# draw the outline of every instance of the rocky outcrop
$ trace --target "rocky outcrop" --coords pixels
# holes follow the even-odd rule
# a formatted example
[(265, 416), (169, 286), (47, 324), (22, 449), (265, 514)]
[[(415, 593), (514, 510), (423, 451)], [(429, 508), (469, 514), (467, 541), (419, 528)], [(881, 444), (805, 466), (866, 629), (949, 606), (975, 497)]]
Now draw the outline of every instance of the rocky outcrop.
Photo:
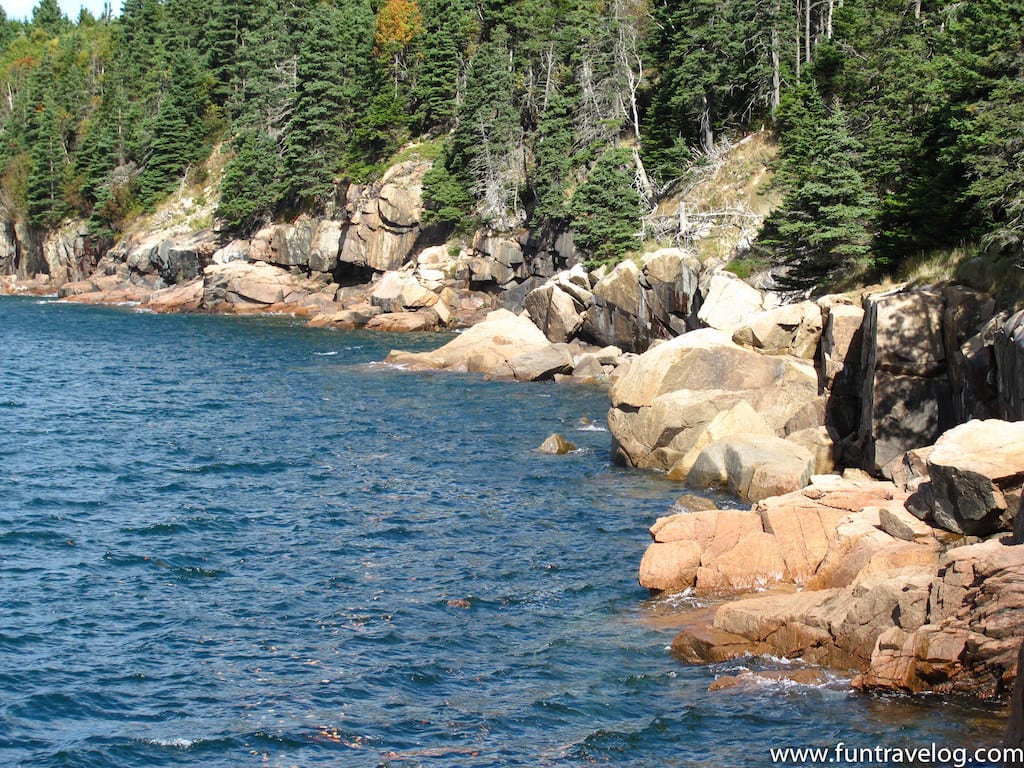
[(422, 213), (422, 178), (430, 166), (430, 162), (410, 161), (392, 166), (376, 184), (352, 186), (348, 192), (346, 209), (348, 216), (348, 223), (338, 258), (340, 262), (384, 272), (398, 269), (409, 260), (420, 232), (420, 221)]
[(945, 304), (941, 294), (930, 291), (884, 293), (870, 296), (865, 304), (864, 351), (862, 368), (865, 374), (861, 395), (860, 440), (865, 468), (879, 472), (883, 466), (907, 450), (932, 443), (944, 430), (952, 425), (952, 396), (945, 365), (946, 357), (942, 326)]
[[(716, 662), (746, 654), (772, 654), (857, 672), (853, 686), (870, 691), (961, 693), (984, 698), (1006, 698), (1017, 676), (1020, 627), (1024, 625), (1024, 547), (1006, 532), (982, 540), (932, 527), (910, 512), (929, 475), (918, 475), (905, 485), (849, 476), (818, 476), (802, 491), (769, 498), (746, 510), (686, 512), (659, 519), (651, 530), (654, 540), (640, 566), (641, 583), (653, 590), (691, 590), (699, 595), (735, 596), (684, 630), (672, 645), (676, 655), (689, 662)], [(1020, 509), (1020, 476), (1002, 462), (1007, 455), (1021, 456), (1017, 424), (975, 421), (949, 434), (950, 442), (903, 457), (901, 481), (932, 466), (932, 458), (959, 480), (945, 491), (947, 502), (978, 504), (988, 511), (1002, 494), (1005, 521)], [(769, 590), (755, 597), (746, 594), (751, 588)], [(994, 446), (1007, 446), (1001, 455)]]
[(569, 343), (552, 343), (527, 315), (520, 315), (501, 309), (489, 313), (485, 320), (476, 324), (436, 351), (418, 353), (391, 351), (386, 362), (413, 369), (440, 369), (453, 371), (482, 373), (494, 378), (506, 378), (521, 381), (563, 380), (580, 381), (607, 381), (618, 366), (623, 365), (625, 361), (620, 350), (613, 348), (597, 349), (576, 341)]
[(819, 306), (812, 302), (802, 302), (778, 307), (774, 309), (747, 316), (744, 322), (733, 334), (733, 341), (740, 345), (754, 349), (770, 355), (790, 355), (807, 359), (815, 359), (823, 327), (822, 312)]
[(937, 576), (930, 582), (926, 610), (919, 625), (887, 627), (877, 638), (868, 669), (854, 684), (862, 690), (961, 693), (987, 698), (1008, 696), (1016, 676), (1020, 629), (1024, 620), (1024, 546), (1010, 546), (997, 538), (980, 543), (953, 549), (944, 554)]
[[(853, 580), (849, 572), (859, 573), (878, 554), (870, 527), (878, 522), (878, 505), (899, 504), (906, 496), (893, 483), (823, 475), (801, 491), (765, 499), (748, 511), (724, 510), (685, 512), (658, 519), (650, 531), (655, 543), (647, 549), (641, 569), (641, 585), (656, 591), (692, 588), (698, 594), (734, 593), (779, 583), (809, 584), (815, 578), (818, 586), (844, 586)], [(671, 564), (681, 552), (698, 565), (673, 572)], [(908, 552), (902, 545), (894, 545), (903, 563), (918, 556), (917, 550)], [(872, 509), (862, 523), (856, 522), (865, 509)], [(849, 517), (851, 524), (844, 528), (839, 524)], [(657, 581), (644, 574), (658, 573)], [(856, 570), (850, 563), (861, 563)]]
[[(275, 225), (262, 229), (253, 236), (248, 255), (250, 259), (285, 268), (296, 267), (310, 267), (313, 251), (314, 236), (318, 229), (318, 224), (310, 216), (302, 215), (292, 223)], [(321, 240), (320, 247), (325, 244)]]
[(886, 467), (886, 472), (902, 487), (914, 493), (907, 506), (915, 515), (933, 525), (958, 534), (987, 536), (998, 532), (1012, 532), (1021, 525), (1018, 513), (1021, 501), (1021, 486), (1024, 481), (1024, 423), (989, 420), (973, 420), (946, 432), (933, 446), (912, 450)]
[(629, 260), (622, 262), (598, 280), (593, 287), (592, 305), (588, 308), (580, 334), (585, 339), (600, 345), (614, 345), (628, 351), (642, 352), (647, 349), (653, 340), (673, 338), (695, 327), (700, 265), (693, 256), (679, 249), (664, 249), (643, 257), (641, 264)]
[(524, 308), (534, 322), (551, 342), (566, 342), (575, 337), (578, 330), (582, 327), (584, 318), (581, 312), (583, 305), (574, 300), (573, 296), (557, 284), (549, 282), (529, 293), (524, 300)]
[(994, 334), (994, 358), (996, 363), (995, 372), (998, 379), (998, 414), (1000, 418), (1013, 421), (1024, 420), (1024, 387), (1020, 386), (1024, 378), (1024, 309), (1008, 318)]
[(818, 396), (818, 377), (812, 366), (793, 357), (767, 356), (739, 347), (726, 335), (713, 329), (702, 329), (658, 345), (636, 359), (611, 390), (612, 407), (609, 413), (609, 427), (614, 435), (616, 459), (631, 466), (663, 469), (684, 480), (702, 450), (715, 439), (750, 431), (751, 423), (763, 422), (763, 431), (784, 437), (787, 423)]
[(697, 315), (699, 320), (705, 325), (731, 334), (766, 309), (766, 295), (729, 272), (713, 272), (703, 278), (701, 287), (704, 301)]

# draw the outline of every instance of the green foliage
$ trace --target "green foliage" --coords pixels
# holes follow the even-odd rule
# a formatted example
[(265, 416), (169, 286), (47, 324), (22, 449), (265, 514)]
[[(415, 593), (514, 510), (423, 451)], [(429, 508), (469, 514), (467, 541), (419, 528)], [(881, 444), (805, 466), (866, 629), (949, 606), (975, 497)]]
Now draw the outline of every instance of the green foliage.
[(277, 214), (324, 210), (342, 180), (373, 181), (412, 139), (430, 139), (412, 151), (435, 162), (424, 182), (426, 224), (506, 231), (568, 224), (597, 260), (615, 260), (635, 248), (639, 203), (634, 187), (634, 148), (657, 185), (679, 179), (726, 135), (771, 124), (782, 147), (774, 181), (785, 197), (761, 236), (757, 251), (802, 285), (826, 284), (859, 271), (895, 271), (925, 253), (980, 241), (990, 264), (1019, 263), (1024, 245), (1024, 33), (1020, 3), (1008, 1), (823, 0), (799, 4), (753, 0), (284, 0), (124, 0), (119, 18), (82, 13), (69, 22), (55, 0), (38, 0), (30, 22), (11, 22), (0, 12), (0, 204), (8, 217), (49, 229), (71, 215), (89, 218), (93, 231), (110, 235), (200, 171), (216, 141), (233, 147), (218, 214), (230, 228), (245, 232)]
[(247, 234), (253, 231), (269, 216), (280, 197), (281, 171), (276, 142), (265, 134), (248, 132), (237, 140), (236, 154), (226, 167), (221, 189), (222, 196), (216, 215), (229, 227)]
[(637, 250), (640, 243), (638, 236), (641, 202), (638, 192), (633, 188), (634, 168), (632, 154), (627, 148), (612, 148), (603, 153), (585, 181), (576, 192), (569, 207), (572, 228), (577, 245), (592, 254), (595, 261), (605, 263), (619, 261), (630, 252)]
[(533, 215), (534, 221), (563, 220), (567, 217), (567, 189), (572, 177), (574, 156), (573, 152), (576, 141), (572, 111), (572, 100), (560, 90), (553, 90), (541, 114), (534, 141), (533, 152), (536, 162), (533, 184), (536, 199)]
[(288, 190), (291, 197), (303, 203), (320, 204), (333, 196), (335, 178), (342, 173), (344, 154), (354, 146), (353, 138), (366, 105), (367, 95), (361, 88), (374, 67), (372, 53), (375, 29), (375, 18), (367, 0), (348, 0), (341, 6), (321, 3), (313, 9), (299, 46), (296, 67), (296, 96), (284, 144)]
[(647, 150), (651, 167), (661, 178), (670, 179), (681, 175), (690, 158), (689, 146), (699, 146), (710, 151), (716, 133), (749, 124), (768, 115), (771, 89), (770, 31), (777, 22), (770, 5), (752, 0), (698, 0), (684, 4), (670, 0), (657, 0), (652, 7), (653, 30), (647, 42), (650, 60), (658, 66), (651, 90), (651, 105), (646, 118)]
[(141, 198), (146, 205), (151, 205), (162, 195), (174, 187), (188, 166), (204, 159), (205, 154), (200, 127), (209, 103), (202, 81), (197, 54), (193, 51), (181, 51), (175, 58), (174, 68), (167, 92), (161, 104), (154, 127), (154, 134), (149, 148), (150, 156), (139, 181)]
[(425, 224), (467, 228), (465, 225), (471, 217), (474, 201), (462, 180), (449, 168), (447, 158), (437, 160), (423, 178), (423, 197), (425, 206), (422, 219)]
[(780, 113), (780, 123), (791, 137), (791, 142), (783, 154), (777, 178), (788, 190), (784, 203), (767, 221), (760, 245), (775, 252), (775, 261), (789, 267), (784, 279), (793, 285), (803, 287), (825, 283), (835, 283), (839, 278), (871, 266), (872, 242), (872, 216), (876, 213), (877, 200), (872, 189), (857, 168), (864, 148), (850, 132), (845, 115), (838, 105), (826, 110), (816, 86), (802, 88), (785, 102)]

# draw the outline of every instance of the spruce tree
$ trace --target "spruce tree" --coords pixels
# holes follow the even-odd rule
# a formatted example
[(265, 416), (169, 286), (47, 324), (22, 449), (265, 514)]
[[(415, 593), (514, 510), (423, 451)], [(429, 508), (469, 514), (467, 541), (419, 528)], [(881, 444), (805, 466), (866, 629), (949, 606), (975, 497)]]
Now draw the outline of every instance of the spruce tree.
[(639, 248), (639, 220), (641, 213), (641, 202), (639, 194), (633, 186), (635, 172), (631, 150), (625, 147), (607, 149), (599, 158), (583, 184), (577, 189), (570, 204), (571, 224), (576, 244), (590, 253), (596, 262), (614, 263)]
[(297, 93), (285, 144), (285, 159), (289, 177), (289, 191), (294, 200), (309, 204), (323, 203), (334, 193), (334, 178), (344, 171), (343, 161), (368, 97), (361, 89), (374, 62), (372, 56), (375, 22), (368, 0), (348, 0), (341, 6), (320, 4), (313, 10), (299, 48), (296, 69)]
[(482, 44), (471, 62), (467, 76), (466, 94), (451, 141), (451, 166), (478, 200), (480, 218), (486, 224), (503, 231), (518, 222), (518, 194), (523, 181), (523, 132), (518, 111), (515, 107), (515, 82), (509, 54), (509, 38), (503, 26), (492, 31), (491, 39)]
[(850, 132), (842, 108), (836, 103), (827, 110), (815, 85), (807, 85), (784, 102), (780, 111), (780, 120), (789, 139), (778, 170), (777, 180), (787, 191), (782, 206), (768, 218), (759, 245), (774, 251), (774, 261), (787, 267), (782, 281), (796, 287), (829, 285), (872, 268), (873, 218), (877, 210), (877, 197), (859, 169), (864, 147)]
[(259, 227), (271, 213), (281, 196), (281, 181), (286, 175), (285, 169), (281, 168), (277, 144), (271, 137), (253, 130), (248, 130), (235, 141), (235, 156), (227, 166), (221, 189), (221, 200), (216, 215), (222, 219), (227, 227), (247, 234)]
[(203, 87), (197, 51), (181, 51), (176, 55), (172, 76), (154, 125), (154, 133), (148, 160), (139, 180), (140, 196), (145, 205), (151, 205), (176, 184), (187, 167), (202, 160), (204, 153), (201, 118), (208, 104), (207, 95)]

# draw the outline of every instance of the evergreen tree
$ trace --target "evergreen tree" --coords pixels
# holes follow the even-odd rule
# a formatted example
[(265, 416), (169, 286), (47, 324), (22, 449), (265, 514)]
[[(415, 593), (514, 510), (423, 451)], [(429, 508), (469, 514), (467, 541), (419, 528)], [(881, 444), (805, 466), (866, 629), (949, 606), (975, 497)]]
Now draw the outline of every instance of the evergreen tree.
[(669, 0), (658, 0), (652, 9), (653, 31), (648, 43), (649, 57), (658, 64), (651, 95), (651, 104), (646, 116), (647, 155), (656, 171), (666, 179), (677, 177), (689, 160), (691, 146), (699, 146), (705, 151), (712, 150), (715, 135), (725, 129), (747, 125), (766, 114), (771, 103), (772, 67), (770, 56), (772, 44), (763, 38), (776, 24), (767, 5), (749, 0), (699, 0), (682, 4)]
[(464, 225), (471, 218), (474, 201), (459, 173), (452, 170), (450, 157), (446, 155), (438, 159), (426, 173), (423, 180), (423, 190), (424, 210), (422, 219), (424, 224), (451, 227), (458, 227)]
[(777, 179), (788, 190), (781, 208), (770, 216), (760, 239), (760, 246), (774, 251), (775, 261), (789, 267), (783, 280), (794, 286), (804, 287), (831, 283), (872, 268), (872, 217), (876, 212), (877, 198), (859, 170), (863, 147), (849, 131), (842, 109), (837, 105), (827, 110), (815, 86), (806, 85), (782, 103), (780, 122), (789, 139), (779, 167)]
[(564, 220), (567, 215), (567, 191), (572, 175), (576, 138), (572, 109), (573, 101), (563, 88), (553, 88), (543, 109), (535, 135), (533, 150), (536, 165), (533, 177), (533, 187), (536, 201), (533, 213), (534, 221)]
[(285, 142), (285, 159), (289, 175), (290, 194), (297, 200), (309, 203), (323, 202), (333, 194), (335, 178), (344, 170), (343, 162), (367, 96), (360, 87), (368, 78), (368, 69), (374, 65), (372, 54), (375, 29), (375, 18), (367, 0), (348, 0), (342, 7), (322, 3), (313, 12), (299, 48), (296, 69), (297, 85), (296, 98)]
[(41, 30), (50, 37), (57, 37), (68, 29), (69, 25), (67, 20), (60, 8), (57, 0), (40, 0), (33, 10), (31, 23), (33, 28)]
[(611, 148), (603, 153), (584, 182), (575, 193), (570, 206), (571, 224), (576, 244), (591, 254), (597, 262), (617, 262), (630, 252), (638, 250), (641, 243), (638, 236), (641, 205), (639, 194), (633, 186), (634, 172), (632, 153), (627, 147)]
[(182, 174), (189, 165), (200, 161), (204, 155), (203, 136), (201, 119), (209, 101), (203, 87), (202, 76), (198, 61), (198, 54), (194, 51), (181, 51), (175, 56), (174, 67), (168, 90), (158, 113), (149, 158), (139, 179), (140, 195), (144, 204), (151, 205), (178, 182)]
[(248, 131), (236, 140), (235, 156), (226, 168), (221, 190), (221, 201), (216, 214), (229, 228), (246, 233), (256, 230), (268, 218), (281, 196), (281, 179), (285, 176), (280, 165), (277, 143), (270, 136), (252, 131)]
[(467, 0), (424, 0), (422, 5), (424, 29), (416, 60), (412, 68), (413, 83), (411, 90), (413, 122), (417, 130), (423, 133), (448, 129), (453, 123), (457, 106), (457, 93), (472, 30), (472, 19)]
[(523, 133), (514, 99), (515, 89), (508, 48), (509, 38), (502, 26), (493, 31), (490, 40), (482, 44), (471, 62), (467, 76), (466, 94), (451, 141), (451, 166), (479, 201), (479, 214), (483, 222), (500, 230), (507, 229), (519, 221), (518, 196), (523, 181)]

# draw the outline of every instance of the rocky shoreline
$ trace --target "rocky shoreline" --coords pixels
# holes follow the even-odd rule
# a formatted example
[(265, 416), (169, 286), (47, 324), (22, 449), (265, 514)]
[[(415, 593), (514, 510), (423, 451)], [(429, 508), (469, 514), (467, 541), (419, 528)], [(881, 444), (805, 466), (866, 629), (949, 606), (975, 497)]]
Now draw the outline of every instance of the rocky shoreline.
[[(672, 649), (681, 660), (706, 663), (746, 654), (772, 653), (854, 672), (856, 688), (873, 691), (965, 693), (985, 698), (1005, 698), (1013, 688), (1024, 619), (1024, 514), (1019, 513), (1024, 466), (1024, 312), (998, 311), (991, 296), (959, 286), (903, 286), (789, 302), (679, 248), (664, 248), (610, 267), (585, 270), (567, 235), (540, 243), (478, 233), (472, 243), (425, 245), (420, 186), (426, 165), (414, 162), (393, 167), (377, 185), (350, 188), (344, 216), (271, 225), (247, 240), (224, 242), (217, 233), (163, 231), (133, 235), (92, 259), (80, 233), (58, 233), (28, 259), (20, 239), (17, 275), (0, 278), (0, 292), (53, 294), (72, 302), (136, 305), (154, 312), (280, 313), (307, 318), (309, 326), (406, 332), (466, 329), (441, 349), (425, 353), (392, 352), (387, 361), (408, 368), (477, 372), (491, 377), (597, 383), (609, 387), (613, 457), (624, 465), (655, 470), (697, 489), (721, 487), (752, 504), (748, 510), (691, 509), (692, 499), (651, 528), (654, 541), (640, 564), (640, 582), (655, 592), (687, 591), (719, 601), (676, 639)], [(47, 274), (25, 274), (33, 264)]]

